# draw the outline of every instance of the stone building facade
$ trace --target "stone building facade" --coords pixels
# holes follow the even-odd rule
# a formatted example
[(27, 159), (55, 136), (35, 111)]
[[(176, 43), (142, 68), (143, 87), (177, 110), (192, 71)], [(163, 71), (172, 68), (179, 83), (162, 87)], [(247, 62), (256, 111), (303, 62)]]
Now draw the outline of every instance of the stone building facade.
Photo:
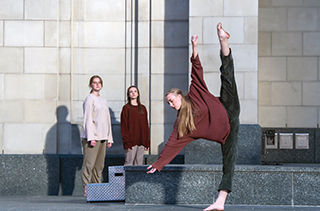
[(199, 34), (199, 52), (204, 68), (206, 82), (211, 92), (219, 96), (220, 83), (219, 74), (219, 48), (215, 26), (220, 20), (231, 35), (230, 43), (235, 61), (236, 74), (242, 110), (240, 120), (242, 124), (259, 124), (263, 127), (318, 127), (320, 115), (319, 108), (320, 77), (319, 73), (320, 3), (316, 0), (241, 0), (95, 0), (0, 0), (0, 147), (3, 154), (81, 154), (79, 134), (82, 129), (82, 103), (89, 92), (88, 83), (91, 76), (98, 73), (102, 78), (105, 84), (100, 94), (107, 99), (110, 107), (115, 144), (107, 153), (123, 154), (120, 130), (120, 111), (126, 100), (126, 88), (133, 84), (139, 86), (142, 103), (148, 108), (151, 136), (151, 154), (158, 154), (171, 133), (176, 114), (164, 100), (164, 93), (173, 86), (187, 91), (189, 83), (190, 63), (190, 35)]

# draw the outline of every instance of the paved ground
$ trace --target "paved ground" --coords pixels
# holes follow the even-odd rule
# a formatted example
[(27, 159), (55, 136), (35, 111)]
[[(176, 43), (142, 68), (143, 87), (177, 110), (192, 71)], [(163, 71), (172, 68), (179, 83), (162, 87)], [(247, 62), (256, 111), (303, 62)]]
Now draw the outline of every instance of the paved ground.
[[(97, 211), (145, 211), (149, 210), (158, 211), (191, 211), (198, 210), (200, 211), (207, 206), (205, 205), (127, 205), (123, 202), (103, 202), (87, 203), (86, 198), (78, 196), (0, 196), (0, 211), (61, 211), (84, 211), (88, 210)], [(259, 211), (313, 211), (320, 210), (320, 205), (318, 206), (294, 206), (296, 207), (288, 206), (226, 206), (224, 211), (250, 211), (254, 210)]]

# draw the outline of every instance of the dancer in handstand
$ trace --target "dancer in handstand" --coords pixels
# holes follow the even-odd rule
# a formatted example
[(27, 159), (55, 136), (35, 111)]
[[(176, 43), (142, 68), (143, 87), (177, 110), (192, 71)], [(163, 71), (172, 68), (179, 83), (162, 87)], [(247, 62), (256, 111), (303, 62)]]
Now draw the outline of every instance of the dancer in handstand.
[(203, 71), (197, 50), (198, 40), (198, 35), (193, 35), (191, 39), (193, 52), (191, 57), (192, 69), (191, 77), (192, 79), (188, 95), (183, 95), (182, 91), (176, 88), (169, 90), (166, 94), (166, 101), (172, 108), (178, 111), (178, 116), (174, 124), (173, 131), (159, 157), (157, 161), (148, 167), (149, 171), (146, 173), (153, 173), (157, 170), (160, 171), (166, 165), (190, 142), (200, 138), (215, 141), (221, 144), (223, 159), (223, 174), (221, 182), (218, 189), (219, 193), (215, 202), (204, 210), (206, 211), (213, 210), (224, 210), (225, 201), (228, 193), (232, 191), (232, 182), (235, 164), (238, 139), (240, 107), (236, 84), (234, 76), (234, 67), (232, 55), (228, 42), (230, 35), (222, 28), (222, 24), (218, 23), (217, 28), (217, 32), (221, 49), (220, 54), (222, 64), (220, 68), (221, 76), (221, 82), (220, 97), (216, 97), (209, 92), (203, 77)]

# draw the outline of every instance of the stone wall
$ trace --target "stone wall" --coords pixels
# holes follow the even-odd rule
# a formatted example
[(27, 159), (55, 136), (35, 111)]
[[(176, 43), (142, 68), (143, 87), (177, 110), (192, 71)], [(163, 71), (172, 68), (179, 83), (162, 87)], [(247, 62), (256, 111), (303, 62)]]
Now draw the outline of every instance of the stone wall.
[(282, 1), (272, 0), (259, 0), (259, 113), (259, 124), (263, 127), (305, 127), (316, 128), (319, 124), (319, 92), (320, 88), (319, 75), (319, 62), (320, 52), (319, 48), (320, 30), (319, 13), (320, 5), (319, 1), (311, 0)]

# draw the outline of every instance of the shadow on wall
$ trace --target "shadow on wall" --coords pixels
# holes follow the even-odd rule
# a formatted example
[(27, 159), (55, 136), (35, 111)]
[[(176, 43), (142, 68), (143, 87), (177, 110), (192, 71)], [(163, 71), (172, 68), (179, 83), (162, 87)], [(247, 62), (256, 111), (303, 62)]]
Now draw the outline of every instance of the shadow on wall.
[[(71, 122), (67, 121), (68, 112), (68, 108), (65, 106), (58, 106), (56, 112), (57, 122), (51, 127), (47, 133), (46, 137), (44, 150), (44, 154), (47, 160), (48, 176), (48, 195), (59, 195), (59, 190), (61, 187), (61, 195), (72, 195), (74, 187), (76, 172), (80, 170), (82, 165), (82, 158), (81, 162), (75, 162), (70, 159), (74, 159), (79, 160), (80, 155), (82, 157), (82, 151), (80, 135), (80, 131), (77, 124), (71, 124)], [(59, 183), (54, 175), (50, 175), (50, 169), (54, 165), (51, 165), (52, 160), (51, 159), (53, 155), (59, 155), (60, 164), (59, 167)], [(70, 157), (66, 163), (60, 161), (66, 158), (60, 156), (61, 155), (79, 155), (75, 157)], [(65, 163), (68, 165), (66, 166), (61, 166)]]
[(112, 125), (112, 130), (113, 138), (114, 142), (111, 148), (109, 149), (107, 149), (107, 155), (110, 154), (123, 155), (124, 157), (125, 151), (124, 153), (122, 138), (121, 134), (120, 123), (115, 116), (115, 114), (113, 110), (109, 107), (109, 109)]

